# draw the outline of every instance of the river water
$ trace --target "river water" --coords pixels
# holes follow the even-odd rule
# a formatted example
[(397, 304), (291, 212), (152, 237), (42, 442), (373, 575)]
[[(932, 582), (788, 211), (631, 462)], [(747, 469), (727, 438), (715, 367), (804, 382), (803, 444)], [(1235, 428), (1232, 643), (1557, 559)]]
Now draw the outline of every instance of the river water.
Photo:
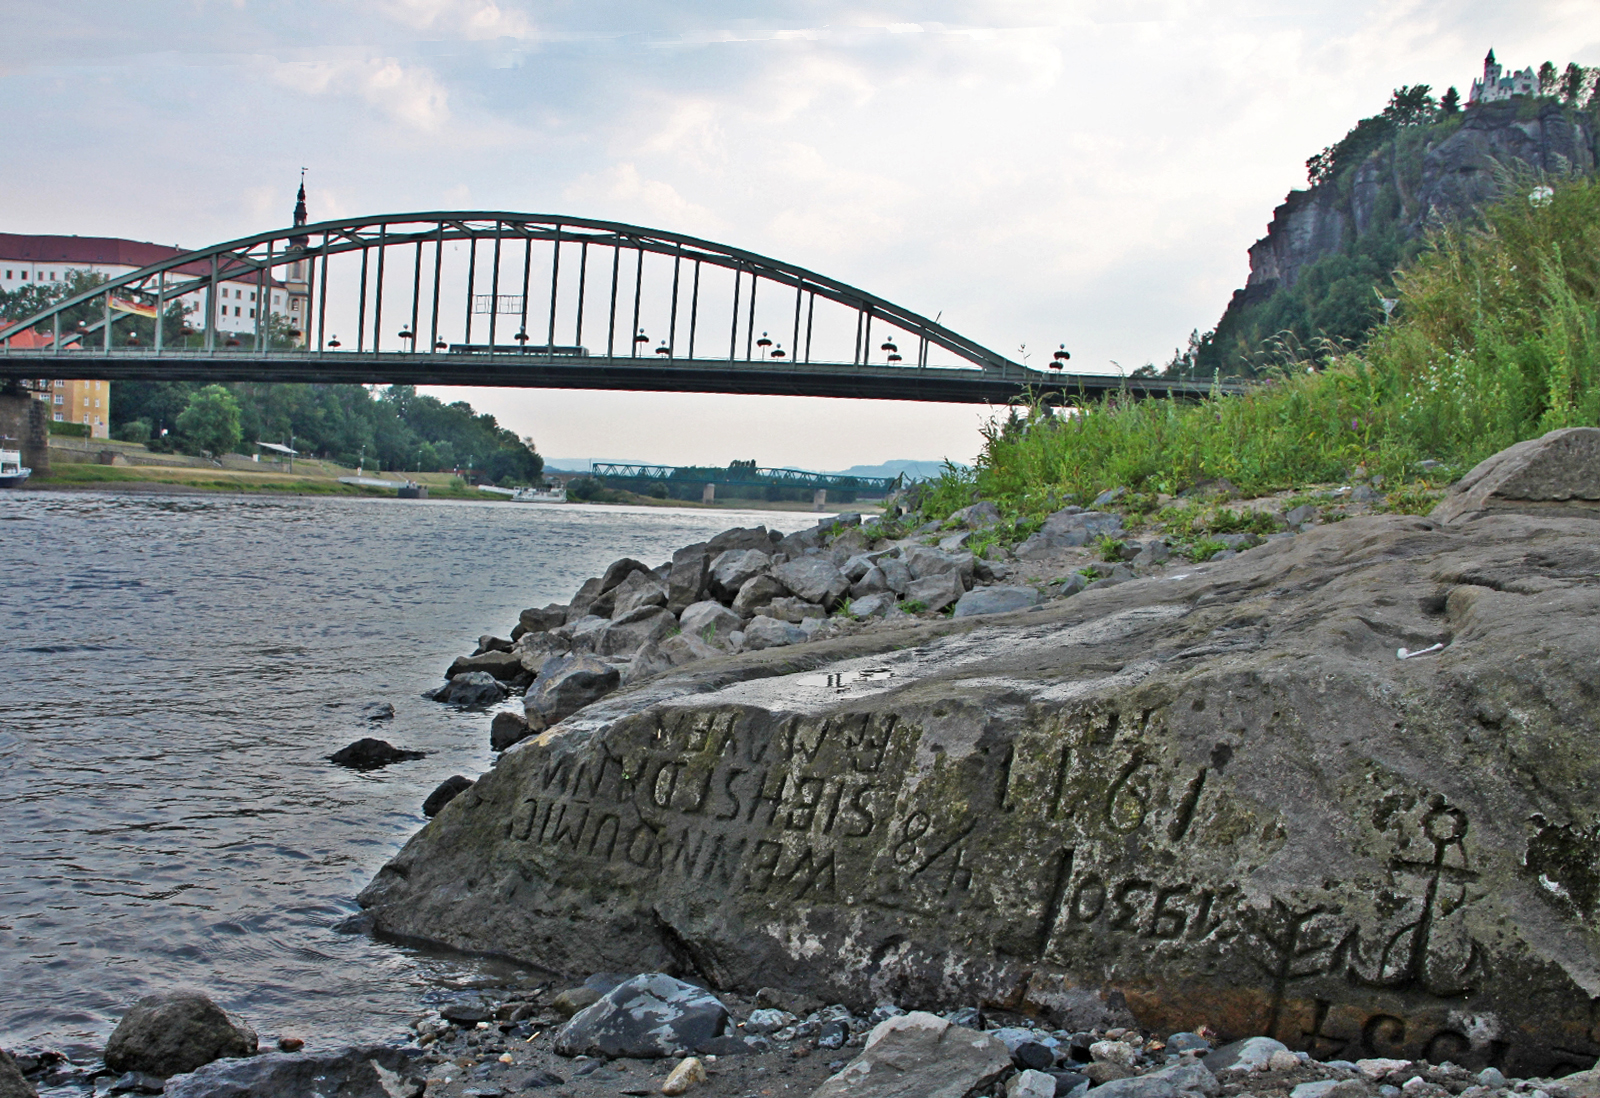
[[(444, 777), (489, 769), (487, 716), (453, 711), (419, 696), (485, 630), (505, 636), (521, 607), (566, 601), (581, 582), (623, 555), (659, 564), (677, 548), (732, 526), (763, 524), (788, 532), (816, 519), (802, 514), (464, 502), (138, 495), (34, 492), (0, 494), (0, 615), (5, 637), (0, 733), (0, 1048), (47, 1047), (93, 1056), (126, 1006), (142, 994), (171, 985), (198, 986), (252, 1022), (264, 1038), (297, 1033), (315, 1046), (397, 1035), (427, 992), (505, 975), (476, 959), (434, 955), (332, 930), (356, 909), (352, 897), (421, 824), (421, 801)], [(332, 766), (325, 756), (367, 733), (431, 753), (425, 759), (362, 774)], [(397, 718), (369, 726), (360, 709), (371, 701), (391, 701)]]

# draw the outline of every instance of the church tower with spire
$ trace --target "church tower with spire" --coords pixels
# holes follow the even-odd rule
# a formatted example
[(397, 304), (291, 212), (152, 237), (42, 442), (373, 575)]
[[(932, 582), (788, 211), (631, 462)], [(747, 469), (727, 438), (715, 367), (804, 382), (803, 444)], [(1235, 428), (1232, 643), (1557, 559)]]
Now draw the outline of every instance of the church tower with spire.
[[(288, 264), (285, 282), (287, 311), (296, 344), (304, 346), (309, 332), (310, 316), (310, 269), (312, 260), (301, 257)], [(301, 229), (307, 222), (306, 194), (304, 184), (304, 168), (302, 174), (293, 215), (293, 226)], [(289, 237), (289, 251), (304, 253), (309, 244), (309, 235), (299, 234)]]

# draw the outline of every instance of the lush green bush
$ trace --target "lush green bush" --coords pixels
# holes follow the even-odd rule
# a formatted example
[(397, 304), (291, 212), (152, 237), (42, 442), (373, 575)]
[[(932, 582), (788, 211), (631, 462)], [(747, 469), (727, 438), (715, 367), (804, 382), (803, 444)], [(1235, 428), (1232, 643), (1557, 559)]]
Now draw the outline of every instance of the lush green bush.
[[(1600, 183), (1586, 180), (1561, 183), (1551, 194), (1524, 180), (1510, 198), (1485, 211), (1483, 228), (1457, 226), (1440, 231), (1399, 282), (1401, 319), (1379, 331), (1363, 350), (1317, 358), (1294, 348), (1275, 366), (1275, 378), (1240, 396), (1217, 395), (1195, 404), (1114, 396), (1068, 413), (1036, 406), (987, 425), (983, 452), (973, 471), (949, 468), (923, 495), (923, 516), (937, 518), (979, 496), (996, 501), (1010, 516), (1032, 517), (1118, 486), (1141, 492), (1173, 493), (1207, 480), (1224, 478), (1248, 494), (1346, 478), (1360, 465), (1396, 485), (1431, 480), (1441, 483), (1506, 445), (1564, 426), (1600, 424)], [(1424, 474), (1419, 465), (1425, 458), (1441, 463)]]
[(49, 425), (49, 433), (63, 436), (88, 438), (91, 434), (91, 429), (88, 424), (63, 421), (52, 421)]

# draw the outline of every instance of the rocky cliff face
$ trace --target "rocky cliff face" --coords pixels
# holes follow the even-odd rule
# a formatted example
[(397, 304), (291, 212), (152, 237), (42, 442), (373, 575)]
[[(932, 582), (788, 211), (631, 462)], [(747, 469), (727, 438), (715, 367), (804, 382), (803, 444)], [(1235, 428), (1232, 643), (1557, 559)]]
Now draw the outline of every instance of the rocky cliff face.
[(1408, 237), (1416, 236), (1432, 223), (1459, 218), (1497, 195), (1507, 172), (1528, 168), (1558, 176), (1595, 170), (1595, 132), (1588, 116), (1548, 101), (1533, 118), (1522, 119), (1523, 102), (1509, 100), (1472, 107), (1456, 131), (1426, 150), (1416, 171), (1402, 167), (1393, 141), (1354, 170), (1345, 185), (1335, 182), (1292, 193), (1275, 210), (1266, 235), (1249, 248), (1250, 273), (1245, 287), (1235, 293), (1228, 310), (1230, 314), (1295, 285), (1303, 269), (1393, 217)]
[(1477, 495), (1435, 520), (1397, 515), (1347, 520), (1213, 564), (1088, 592), (1056, 605), (1001, 617), (918, 624), (814, 645), (704, 662), (613, 695), (516, 747), (418, 834), (361, 896), (381, 931), (513, 956), (567, 972), (669, 970), (730, 990), (780, 985), (867, 1007), (879, 997), (928, 1008), (985, 1002), (1071, 1021), (1112, 1002), (1156, 1030), (1210, 1024), (1225, 1035), (1269, 1034), (1320, 1056), (1425, 1056), (1531, 1074), (1590, 1066), (1600, 1050), (1600, 760), (1592, 748), (1600, 728), (1600, 483), (1549, 490), (1546, 480), (1594, 478), (1600, 431), (1561, 434), (1581, 457), (1516, 453), (1515, 464), (1468, 479)]

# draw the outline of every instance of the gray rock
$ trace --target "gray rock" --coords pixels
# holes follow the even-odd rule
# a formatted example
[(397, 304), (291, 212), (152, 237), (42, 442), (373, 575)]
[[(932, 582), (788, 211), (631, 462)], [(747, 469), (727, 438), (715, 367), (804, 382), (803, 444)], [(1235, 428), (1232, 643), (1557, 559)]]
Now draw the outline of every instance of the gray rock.
[(819, 557), (811, 556), (786, 563), (773, 569), (773, 576), (790, 591), (805, 601), (820, 604), (830, 611), (850, 592), (850, 582), (840, 570), (830, 562)]
[(884, 616), (887, 612), (896, 606), (898, 599), (892, 592), (881, 592), (852, 599), (850, 605), (850, 616), (859, 619), (867, 619)]
[(0, 1050), (0, 1098), (38, 1098), (34, 1088), (26, 1079), (13, 1058), (5, 1050)]
[(248, 1060), (223, 1060), (168, 1080), (164, 1098), (297, 1098), (324, 1095), (335, 1098), (422, 1098), (426, 1084), (425, 1066), (415, 1051), (374, 1046), (342, 1049), (324, 1053), (267, 1053)]
[(1114, 502), (1126, 493), (1123, 487), (1117, 487), (1102, 492), (1091, 501), (1090, 508), (1094, 509), (1106, 506)]
[[(165, 1081), (158, 1077), (144, 1072), (126, 1072), (111, 1083), (110, 1094), (162, 1094), (165, 1089)], [(6, 1091), (0, 1087), (0, 1098), (6, 1098)]]
[(144, 1072), (164, 1078), (190, 1071), (223, 1057), (247, 1057), (255, 1055), (259, 1043), (256, 1032), (238, 1016), (225, 1011), (201, 992), (190, 989), (177, 989), (142, 997), (123, 1016), (109, 1038), (103, 1057), (108, 1068), (115, 1072)]
[(888, 580), (881, 568), (873, 565), (861, 578), (852, 584), (851, 589), (852, 598), (860, 597), (884, 592), (889, 590)]
[(1189, 1061), (1146, 1074), (1109, 1081), (1096, 1088), (1096, 1093), (1104, 1092), (1106, 1098), (1199, 1098), (1220, 1093), (1221, 1086), (1216, 1077), (1204, 1063)]
[(601, 577), (593, 577), (583, 583), (569, 605), (566, 616), (566, 623), (571, 624), (590, 614), (591, 608), (601, 593)]
[(961, 596), (954, 611), (955, 618), (987, 614), (1005, 613), (1037, 605), (1044, 600), (1036, 588), (1025, 586), (992, 586), (975, 588)]
[(568, 606), (558, 604), (550, 604), (543, 608), (531, 608), (520, 611), (519, 622), (525, 631), (531, 633), (543, 632), (559, 627), (567, 621)]
[(609, 617), (594, 615), (587, 615), (574, 622), (571, 622), (549, 635), (565, 640), (573, 652), (594, 652), (601, 636), (612, 623)]
[(947, 518), (947, 523), (959, 525), (971, 530), (976, 530), (995, 525), (1001, 521), (1001, 514), (997, 506), (989, 501), (982, 501), (954, 512)]
[(1352, 502), (1367, 503), (1379, 502), (1385, 498), (1383, 493), (1367, 485), (1358, 485), (1353, 488), (1349, 497)]
[(1055, 1077), (1040, 1070), (1025, 1067), (1006, 1084), (1006, 1098), (1055, 1098), (1056, 1088), (1056, 1081)]
[(647, 644), (661, 640), (680, 627), (678, 622), (668, 610), (658, 605), (643, 605), (612, 622), (601, 634), (596, 643), (596, 654), (601, 655), (626, 655), (636, 652)]
[(1222, 543), (1229, 549), (1236, 551), (1244, 551), (1254, 547), (1260, 543), (1260, 539), (1251, 533), (1232, 533), (1219, 535), (1213, 539)]
[(1208, 1053), (1211, 1049), (1211, 1042), (1206, 1038), (1196, 1033), (1181, 1031), (1169, 1035), (1165, 1042), (1167, 1055), (1175, 1055), (1187, 1052), (1193, 1052)]
[(1290, 1092), (1290, 1098), (1367, 1098), (1367, 1088), (1359, 1081), (1352, 1079), (1324, 1079), (1298, 1084)]
[(1119, 515), (1069, 507), (1048, 517), (1041, 529), (1018, 546), (1014, 555), (1023, 560), (1040, 559), (1054, 555), (1067, 548), (1081, 547), (1105, 535), (1116, 535), (1122, 532), (1122, 521)]
[(966, 549), (974, 534), (970, 531), (963, 531), (947, 535), (938, 540), (937, 547), (940, 551), (948, 553), (958, 552)]
[(774, 598), (767, 606), (761, 608), (758, 613), (797, 625), (809, 619), (819, 619), (828, 616), (821, 605), (796, 597)]
[(474, 654), (497, 651), (502, 652), (508, 652), (512, 649), (513, 643), (512, 639), (498, 637), (491, 634), (481, 634), (478, 639), (478, 646)]
[(769, 531), (763, 525), (752, 528), (736, 528), (725, 531), (713, 537), (708, 543), (708, 550), (713, 558), (723, 552), (731, 550), (759, 550), (765, 553), (771, 553), (774, 545)]
[(659, 642), (658, 649), (662, 656), (673, 666), (680, 666), (694, 661), (713, 658), (724, 653), (694, 634), (684, 631), (667, 637)]
[(906, 602), (922, 602), (927, 611), (938, 611), (958, 601), (965, 593), (959, 572), (952, 571), (933, 575), (913, 581), (906, 592)]
[(639, 682), (670, 670), (676, 665), (661, 650), (661, 645), (667, 638), (645, 642), (619, 667), (622, 685), (626, 686)]
[(875, 565), (872, 557), (865, 553), (857, 553), (847, 559), (840, 569), (852, 584), (859, 582)]
[(572, 646), (570, 635), (564, 635), (564, 626), (553, 631), (524, 634), (516, 643), (513, 650), (518, 655), (524, 669), (535, 675), (545, 659), (552, 655), (561, 655), (570, 652)]
[(689, 634), (709, 643), (724, 641), (733, 633), (743, 628), (745, 619), (712, 599), (693, 604), (685, 609), (679, 618), (680, 628), (684, 634)]
[(377, 722), (391, 720), (395, 717), (395, 710), (392, 704), (388, 702), (374, 702), (364, 706), (362, 712), (363, 717), (370, 722)]
[(694, 1052), (729, 1030), (731, 1021), (724, 1005), (708, 992), (662, 973), (639, 975), (624, 982), (572, 1017), (555, 1036), (556, 1051), (565, 1056), (587, 1055), (608, 1057), (657, 1058)]
[(923, 547), (912, 547), (905, 552), (905, 559), (914, 581), (955, 572), (961, 579), (964, 589), (972, 585), (975, 568), (975, 559), (969, 551), (950, 552)]
[(877, 566), (882, 572), (889, 589), (903, 597), (914, 579), (905, 561), (898, 557), (882, 557), (877, 562)]
[[(721, 677), (690, 667), (598, 704), (584, 719), (508, 752), (440, 826), (422, 828), (361, 896), (378, 930), (513, 956), (560, 972), (697, 963), (741, 991), (758, 981), (865, 1007), (888, 989), (901, 1002), (1000, 1002), (1063, 1027), (1112, 973), (1144, 1029), (1261, 1033), (1299, 1043), (1320, 1018), (1319, 1048), (1338, 1047), (1420, 1059), (1429, 1049), (1476, 1068), (1501, 1051), (1507, 1075), (1547, 1075), (1565, 1063), (1592, 1007), (1586, 956), (1599, 901), (1585, 891), (1599, 848), (1587, 822), (1600, 818), (1600, 704), (1592, 685), (1600, 637), (1600, 557), (1593, 518), (1495, 513), (1454, 525), (1392, 514), (1354, 517), (1261, 547), (1219, 568), (1187, 568), (1046, 606), (1011, 628), (919, 619), (800, 649), (746, 652)], [(1394, 658), (1438, 643), (1446, 646), (1423, 660)]]
[(378, 769), (395, 763), (420, 759), (426, 757), (427, 752), (400, 748), (381, 739), (370, 737), (363, 737), (327, 757), (330, 761), (340, 766), (362, 771)]
[(1010, 577), (1011, 569), (1008, 565), (1001, 561), (979, 558), (974, 561), (974, 578), (976, 582), (991, 583), (1003, 583)]
[(1313, 522), (1317, 516), (1317, 510), (1312, 504), (1301, 504), (1284, 513), (1283, 518), (1286, 524), (1292, 527), (1296, 527), (1308, 522)]
[(742, 586), (750, 579), (767, 571), (771, 565), (771, 554), (755, 549), (735, 549), (723, 552), (713, 559), (708, 580), (709, 591), (720, 601), (731, 602), (737, 595)]
[(657, 608), (665, 607), (667, 600), (667, 589), (651, 572), (633, 572), (613, 590), (614, 599), (611, 618), (615, 621), (639, 609), (648, 607)]
[(799, 627), (772, 617), (762, 616), (753, 619), (745, 626), (743, 648), (750, 650), (756, 650), (802, 643), (807, 639), (806, 635)]
[(762, 574), (748, 579), (740, 588), (731, 605), (733, 612), (742, 617), (751, 616), (759, 608), (769, 605), (774, 598), (789, 595), (789, 589), (770, 575)]
[(434, 700), (465, 708), (484, 708), (507, 697), (507, 690), (497, 676), (487, 671), (468, 671), (456, 675), (443, 687), (433, 692), (431, 696)]
[(453, 679), (461, 675), (473, 672), (485, 672), (500, 680), (508, 681), (522, 674), (523, 668), (519, 655), (512, 651), (495, 650), (456, 658), (446, 672), (446, 678)]
[(821, 548), (825, 540), (819, 528), (814, 527), (793, 533), (781, 539), (777, 544), (776, 548), (790, 559), (795, 559), (806, 554), (807, 551), (813, 551)]
[(587, 655), (553, 657), (541, 671), (535, 686), (523, 701), (529, 727), (537, 732), (550, 727), (614, 690), (620, 685), (621, 675), (616, 668)]
[(636, 573), (642, 573), (649, 579), (654, 580), (653, 570), (647, 565), (631, 558), (623, 558), (611, 564), (601, 578), (599, 593), (604, 594), (614, 591), (630, 576)]
[(690, 605), (704, 598), (706, 593), (711, 558), (706, 543), (697, 543), (675, 551), (673, 555), (668, 585), (668, 596), (667, 609), (678, 615)]
[(1465, 521), (1493, 511), (1535, 515), (1558, 514), (1600, 518), (1600, 427), (1574, 427), (1552, 431), (1539, 438), (1519, 443), (1484, 460), (1456, 483), (1430, 516), (1436, 521), (1451, 523)]
[(1274, 1053), (1288, 1051), (1287, 1046), (1271, 1037), (1258, 1036), (1237, 1041), (1221, 1046), (1207, 1055), (1206, 1066), (1215, 1075), (1228, 1071), (1263, 1071)]
[(1132, 563), (1137, 567), (1147, 567), (1163, 563), (1170, 559), (1171, 555), (1169, 547), (1163, 542), (1159, 540), (1150, 540), (1144, 544), (1140, 551), (1133, 559)]
[(461, 793), (472, 786), (473, 782), (462, 775), (453, 775), (442, 782), (431, 792), (422, 805), (422, 810), (425, 817), (431, 819), (447, 804)]
[(888, 1019), (873, 1028), (859, 1056), (815, 1091), (812, 1098), (963, 1098), (989, 1087), (1012, 1067), (1005, 1045), (986, 1033), (958, 1026), (932, 1014), (918, 1011)]
[(503, 751), (532, 733), (524, 715), (508, 710), (502, 710), (494, 715), (490, 728), (491, 749), (495, 751)]

